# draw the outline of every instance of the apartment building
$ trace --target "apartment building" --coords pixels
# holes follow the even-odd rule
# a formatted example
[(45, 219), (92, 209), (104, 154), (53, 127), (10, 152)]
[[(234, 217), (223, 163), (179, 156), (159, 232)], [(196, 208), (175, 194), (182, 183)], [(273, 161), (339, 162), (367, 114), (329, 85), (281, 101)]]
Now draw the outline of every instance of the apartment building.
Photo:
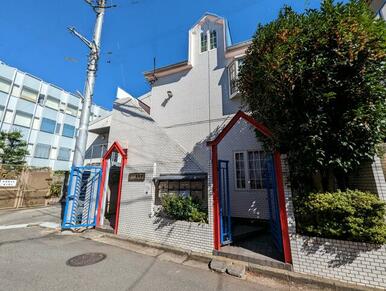
[[(0, 131), (18, 131), (22, 133), (23, 138), (27, 141), (29, 154), (26, 159), (28, 165), (35, 167), (49, 167), (55, 170), (69, 170), (72, 160), (82, 104), (81, 97), (75, 94), (66, 91), (54, 85), (44, 81), (28, 73), (21, 71), (0, 61)], [(94, 104), (92, 106), (91, 121), (106, 115), (110, 112), (109, 111)]]

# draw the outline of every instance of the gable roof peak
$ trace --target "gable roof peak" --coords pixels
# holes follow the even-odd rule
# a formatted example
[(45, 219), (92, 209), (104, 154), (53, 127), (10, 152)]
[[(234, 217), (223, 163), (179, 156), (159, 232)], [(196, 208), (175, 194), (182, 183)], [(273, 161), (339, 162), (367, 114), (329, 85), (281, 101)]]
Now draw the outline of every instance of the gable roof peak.
[(205, 22), (206, 19), (209, 19), (213, 21), (220, 21), (224, 23), (225, 23), (225, 19), (222, 17), (216, 14), (209, 12), (205, 12), (204, 15), (191, 27), (193, 28)]

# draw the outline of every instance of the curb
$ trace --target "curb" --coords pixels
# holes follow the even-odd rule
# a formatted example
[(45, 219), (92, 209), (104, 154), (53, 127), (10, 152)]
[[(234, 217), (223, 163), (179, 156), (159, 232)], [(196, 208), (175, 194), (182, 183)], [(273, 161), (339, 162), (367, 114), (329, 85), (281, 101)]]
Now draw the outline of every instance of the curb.
[[(282, 269), (269, 267), (243, 261), (240, 261), (223, 257), (203, 253), (199, 253), (176, 247), (173, 247), (158, 243), (151, 242), (143, 240), (132, 239), (124, 236), (112, 234), (96, 230), (93, 230), (102, 235), (98, 237), (104, 237), (125, 242), (127, 242), (145, 247), (149, 247), (161, 250), (178, 255), (186, 255), (188, 260), (192, 260), (208, 264), (208, 270), (209, 268), (209, 263), (214, 259), (233, 263), (234, 264), (244, 265), (247, 272), (253, 275), (278, 280), (290, 284), (297, 284), (316, 287), (323, 289), (350, 291), (381, 290), (379, 289), (342, 282), (336, 280), (324, 278)], [(87, 238), (92, 240), (94, 238)]]

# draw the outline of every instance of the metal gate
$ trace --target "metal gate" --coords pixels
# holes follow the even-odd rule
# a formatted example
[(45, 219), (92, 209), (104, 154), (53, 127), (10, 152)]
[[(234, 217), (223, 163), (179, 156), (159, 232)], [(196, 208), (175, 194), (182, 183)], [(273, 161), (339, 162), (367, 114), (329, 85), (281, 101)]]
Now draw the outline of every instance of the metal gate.
[(229, 192), (229, 172), (228, 167), (229, 161), (220, 160), (218, 161), (219, 181), (219, 193), (220, 215), (220, 230), (221, 244), (224, 245), (232, 243), (231, 219), (230, 197)]
[(270, 229), (274, 244), (278, 251), (283, 252), (282, 237), (279, 209), (278, 198), (277, 184), (275, 171), (273, 159), (272, 155), (268, 155), (266, 159), (267, 177), (265, 180), (266, 184), (266, 188), (268, 193), (268, 199), (270, 218)]
[(69, 182), (70, 188), (72, 184), (74, 178), (75, 179), (74, 188), (72, 189), (69, 188), (67, 197), (65, 210), (62, 225), (63, 229), (71, 228), (90, 227), (94, 227), (96, 224), (96, 216), (98, 208), (98, 202), (102, 172), (101, 167), (85, 166), (80, 167), (73, 167), (71, 171)]

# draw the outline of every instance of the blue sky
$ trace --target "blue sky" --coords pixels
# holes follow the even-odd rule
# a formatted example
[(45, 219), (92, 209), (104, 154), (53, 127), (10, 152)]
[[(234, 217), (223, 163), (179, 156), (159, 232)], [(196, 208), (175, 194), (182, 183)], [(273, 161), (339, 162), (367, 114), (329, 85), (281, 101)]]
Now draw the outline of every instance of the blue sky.
[[(163, 66), (187, 59), (188, 30), (206, 11), (211, 12), (227, 18), (229, 22), (233, 41), (235, 43), (251, 38), (258, 23), (266, 23), (274, 19), (283, 5), (288, 4), (298, 11), (302, 11), (306, 8), (319, 8), (320, 1), (310, 0), (111, 0), (107, 0), (109, 4), (118, 4), (117, 8), (109, 9), (106, 14), (102, 38), (102, 51), (95, 91), (94, 102), (107, 108), (111, 108), (118, 85), (134, 96), (139, 96), (150, 90), (142, 73), (153, 68), (153, 56), (157, 58), (157, 66)], [(16, 67), (72, 92), (83, 91), (88, 50), (85, 45), (75, 38), (66, 30), (66, 26), (74, 26), (87, 37), (91, 38), (95, 16), (89, 6), (82, 0), (18, 0), (16, 1), (1, 1), (0, 18), (0, 59), (11, 66)]]

